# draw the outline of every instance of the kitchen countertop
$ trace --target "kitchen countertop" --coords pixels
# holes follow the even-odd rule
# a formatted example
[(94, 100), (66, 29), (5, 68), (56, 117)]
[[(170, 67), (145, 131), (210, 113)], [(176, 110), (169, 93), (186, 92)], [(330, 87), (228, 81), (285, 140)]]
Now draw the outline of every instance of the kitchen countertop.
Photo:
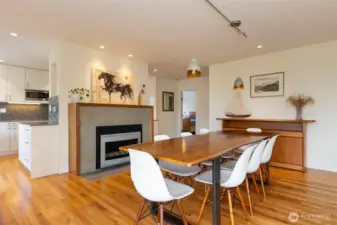
[(48, 121), (34, 121), (32, 122), (19, 122), (20, 124), (32, 126), (54, 126), (59, 124), (49, 124)]

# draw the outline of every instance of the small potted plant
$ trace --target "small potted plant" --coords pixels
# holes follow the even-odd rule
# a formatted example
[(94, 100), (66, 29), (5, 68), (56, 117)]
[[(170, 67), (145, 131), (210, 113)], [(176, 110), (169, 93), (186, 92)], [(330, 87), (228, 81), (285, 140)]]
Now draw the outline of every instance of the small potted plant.
[(69, 91), (69, 98), (71, 98), (71, 101), (75, 103), (78, 102), (82, 101), (82, 100), (87, 98), (88, 99), (90, 97), (89, 90), (84, 88), (74, 88)]
[(288, 97), (286, 101), (296, 109), (296, 119), (298, 120), (302, 120), (302, 110), (305, 106), (309, 105), (314, 104), (314, 100), (313, 98), (308, 96), (304, 96), (304, 94), (295, 94), (293, 95)]
[(145, 89), (146, 85), (144, 84), (143, 83), (142, 88), (138, 96), (138, 105), (141, 105), (142, 103), (142, 95), (146, 94), (145, 93)]

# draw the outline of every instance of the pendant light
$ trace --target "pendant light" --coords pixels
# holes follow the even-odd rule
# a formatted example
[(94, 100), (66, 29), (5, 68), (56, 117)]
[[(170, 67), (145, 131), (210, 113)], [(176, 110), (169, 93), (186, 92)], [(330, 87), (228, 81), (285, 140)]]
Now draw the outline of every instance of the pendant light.
[(244, 84), (241, 78), (239, 76), (234, 82), (233, 86), (233, 90), (243, 90), (244, 88)]
[(201, 70), (199, 65), (196, 59), (194, 58), (193, 57), (188, 67), (187, 72), (187, 77), (190, 78), (200, 77), (201, 75)]

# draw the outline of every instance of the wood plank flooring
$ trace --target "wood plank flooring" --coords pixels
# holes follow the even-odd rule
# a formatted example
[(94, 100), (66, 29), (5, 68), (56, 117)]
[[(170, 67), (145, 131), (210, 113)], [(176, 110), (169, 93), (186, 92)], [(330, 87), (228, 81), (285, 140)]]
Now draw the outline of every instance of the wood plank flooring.
[[(134, 188), (129, 173), (119, 174), (95, 181), (89, 181), (81, 177), (77, 177), (71, 174), (57, 175), (33, 180), (29, 179), (15, 156), (0, 157), (0, 225), (7, 225), (97, 225), (129, 225), (133, 223), (142, 200)], [(272, 177), (272, 183), (267, 189), (267, 200), (263, 203), (259, 202), (256, 192), (251, 188), (254, 216), (250, 217), (250, 223), (246, 222), (239, 203), (235, 203), (235, 218), (238, 225), (250, 224), (257, 225), (272, 225), (291, 224), (288, 218), (290, 212), (306, 215), (313, 214), (318, 216), (329, 217), (328, 220), (317, 219), (310, 220), (302, 218), (296, 224), (337, 224), (337, 173), (333, 173), (311, 170), (304, 174), (297, 172), (278, 169), (271, 169)], [(192, 225), (196, 222), (200, 207), (197, 203), (195, 197), (192, 196), (182, 201), (182, 205), (189, 221)], [(227, 201), (225, 197), (222, 203), (222, 224), (229, 224)], [(204, 225), (211, 225), (211, 204), (206, 206), (205, 214), (200, 224)], [(155, 224), (150, 216), (140, 222), (140, 225)], [(197, 192), (201, 198), (204, 194), (204, 186), (198, 185)], [(244, 199), (247, 199), (244, 185), (242, 189)]]

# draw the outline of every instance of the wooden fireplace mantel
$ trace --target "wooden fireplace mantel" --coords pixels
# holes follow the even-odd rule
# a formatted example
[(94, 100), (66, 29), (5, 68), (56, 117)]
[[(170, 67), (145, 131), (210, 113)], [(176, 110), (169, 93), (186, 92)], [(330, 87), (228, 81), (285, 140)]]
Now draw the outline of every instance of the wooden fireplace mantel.
[(306, 141), (306, 128), (307, 124), (315, 122), (315, 120), (303, 120), (281, 119), (267, 119), (245, 118), (216, 118), (222, 121), (222, 130), (229, 132), (245, 132), (247, 128), (260, 128), (265, 133), (275, 133), (280, 135), (275, 144), (271, 161), (272, 166), (301, 171), (305, 172), (305, 163)]
[[(143, 134), (150, 138), (150, 141), (153, 141), (154, 131), (154, 115), (153, 106), (144, 105), (114, 104), (90, 103), (69, 103), (68, 108), (68, 124), (69, 146), (69, 171), (76, 174), (76, 175), (80, 175), (81, 167), (80, 168), (81, 152), (81, 125), (86, 121), (81, 121), (81, 109), (88, 108), (94, 108), (96, 107), (102, 111), (102, 107), (113, 108), (127, 108), (144, 109), (148, 109), (147, 113), (149, 116), (150, 125), (149, 123), (149, 133)], [(109, 113), (108, 110), (107, 108), (107, 113)]]

